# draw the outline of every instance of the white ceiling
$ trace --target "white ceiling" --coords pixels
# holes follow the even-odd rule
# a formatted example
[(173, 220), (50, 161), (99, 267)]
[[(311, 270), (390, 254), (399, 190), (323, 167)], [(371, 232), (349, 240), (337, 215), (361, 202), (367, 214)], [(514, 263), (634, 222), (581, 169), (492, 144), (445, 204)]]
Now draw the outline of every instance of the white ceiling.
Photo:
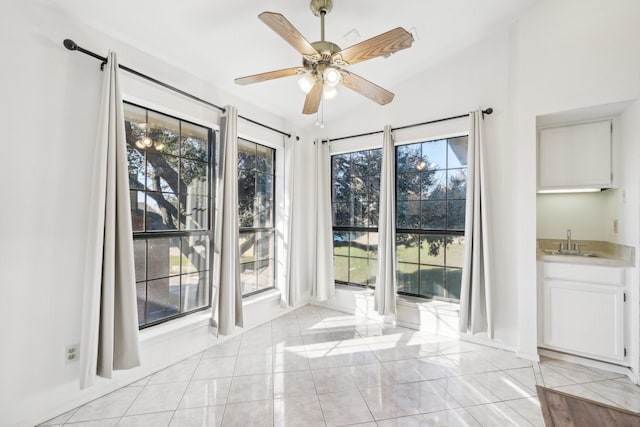
[[(304, 96), (297, 86), (295, 76), (247, 86), (234, 85), (234, 78), (299, 65), (302, 59), (296, 51), (257, 18), (258, 13), (268, 11), (281, 13), (311, 42), (320, 40), (320, 20), (311, 13), (308, 0), (185, 0), (181, 1), (169, 0), (51, 0), (63, 13), (73, 16), (98, 30), (185, 70), (224, 90), (258, 105), (303, 127), (315, 122), (315, 117), (301, 114)], [(468, 46), (491, 33), (503, 29), (537, 0), (404, 0), (390, 1), (334, 0), (333, 11), (326, 17), (326, 39), (344, 48), (399, 26), (409, 30), (414, 29), (418, 36), (412, 47), (386, 58), (378, 58), (349, 67), (351, 71), (393, 92), (400, 83), (446, 57)], [(364, 102), (373, 102), (341, 87), (339, 97), (326, 103), (325, 119), (356, 108)], [(354, 28), (361, 37), (352, 41), (344, 38)], [(152, 75), (153, 70), (139, 70)], [(221, 104), (225, 100), (212, 100)]]

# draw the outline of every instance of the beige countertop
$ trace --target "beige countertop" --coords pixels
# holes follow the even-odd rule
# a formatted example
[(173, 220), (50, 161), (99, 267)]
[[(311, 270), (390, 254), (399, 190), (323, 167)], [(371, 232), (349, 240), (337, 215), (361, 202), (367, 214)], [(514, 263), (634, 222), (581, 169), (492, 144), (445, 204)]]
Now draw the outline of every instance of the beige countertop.
[(579, 244), (581, 253), (594, 255), (595, 256), (555, 254), (549, 254), (544, 251), (557, 251), (559, 247), (559, 243), (565, 240), (560, 239), (537, 239), (537, 259), (546, 262), (559, 262), (622, 267), (633, 267), (635, 259), (635, 248), (628, 246), (601, 241), (573, 240)]

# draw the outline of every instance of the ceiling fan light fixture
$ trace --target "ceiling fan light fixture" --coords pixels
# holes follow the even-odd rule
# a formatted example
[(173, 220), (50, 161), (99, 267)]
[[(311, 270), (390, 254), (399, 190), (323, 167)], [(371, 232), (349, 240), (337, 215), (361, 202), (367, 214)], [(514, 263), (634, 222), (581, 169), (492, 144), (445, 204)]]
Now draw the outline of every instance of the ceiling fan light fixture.
[(324, 71), (323, 75), (324, 81), (328, 86), (334, 87), (340, 82), (341, 78), (342, 77), (340, 73), (336, 68), (332, 67), (327, 67)]
[(298, 85), (302, 91), (306, 94), (308, 94), (311, 90), (315, 84), (315, 79), (311, 74), (307, 72), (298, 81)]
[(333, 99), (336, 97), (338, 92), (336, 87), (326, 84), (323, 87), (323, 98), (328, 100)]

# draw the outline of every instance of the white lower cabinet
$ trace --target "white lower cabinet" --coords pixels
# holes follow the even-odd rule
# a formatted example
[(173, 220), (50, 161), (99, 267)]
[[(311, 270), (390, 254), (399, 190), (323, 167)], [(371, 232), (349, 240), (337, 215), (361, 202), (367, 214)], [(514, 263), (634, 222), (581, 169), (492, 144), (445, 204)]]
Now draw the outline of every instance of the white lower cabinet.
[(624, 326), (624, 305), (625, 301), (624, 268), (565, 263), (545, 263), (543, 281), (543, 347), (609, 362), (619, 363), (625, 360)]

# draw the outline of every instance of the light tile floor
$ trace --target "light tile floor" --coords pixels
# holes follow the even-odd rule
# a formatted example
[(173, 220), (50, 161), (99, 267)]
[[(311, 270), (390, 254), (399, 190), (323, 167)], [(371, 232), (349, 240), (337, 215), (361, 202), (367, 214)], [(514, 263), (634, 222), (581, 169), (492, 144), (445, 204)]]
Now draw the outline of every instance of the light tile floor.
[(59, 416), (43, 424), (47, 426), (250, 426), (356, 426), (365, 427), (428, 426), (544, 426), (534, 386), (539, 384), (640, 413), (640, 388), (623, 376), (557, 360), (547, 359), (540, 363), (532, 363), (517, 358), (511, 353), (453, 339), (399, 327), (386, 327), (377, 322), (309, 305), (247, 332), (119, 390)]

